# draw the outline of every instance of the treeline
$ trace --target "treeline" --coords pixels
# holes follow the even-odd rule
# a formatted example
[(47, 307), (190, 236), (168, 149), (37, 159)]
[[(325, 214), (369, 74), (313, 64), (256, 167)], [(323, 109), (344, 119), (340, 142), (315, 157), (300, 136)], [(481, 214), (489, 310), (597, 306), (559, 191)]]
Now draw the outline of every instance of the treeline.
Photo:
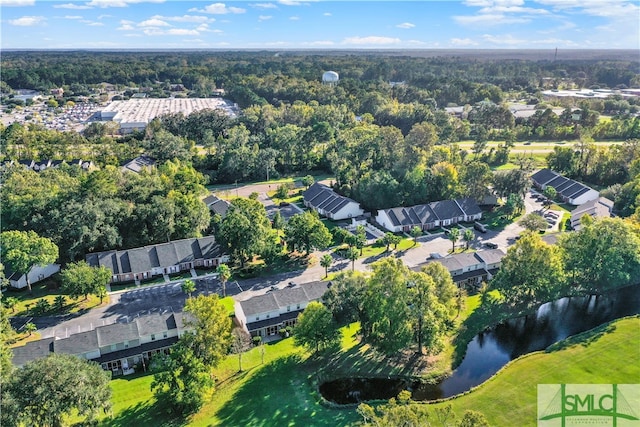
[(86, 253), (98, 251), (142, 246), (177, 239), (200, 236), (210, 225), (210, 212), (200, 197), (206, 193), (204, 177), (190, 166), (177, 161), (168, 161), (155, 170), (138, 174), (122, 172), (119, 168), (109, 166), (102, 169), (86, 172), (77, 167), (64, 165), (37, 173), (19, 166), (4, 169), (0, 194), (2, 201), (2, 230), (34, 230), (38, 235), (51, 239), (59, 248), (60, 260), (65, 263), (84, 258)]

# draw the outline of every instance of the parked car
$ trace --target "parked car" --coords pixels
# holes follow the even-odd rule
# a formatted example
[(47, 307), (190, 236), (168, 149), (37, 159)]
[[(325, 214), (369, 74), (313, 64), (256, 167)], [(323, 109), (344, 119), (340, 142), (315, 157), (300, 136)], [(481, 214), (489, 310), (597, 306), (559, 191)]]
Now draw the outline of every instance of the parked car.
[(491, 242), (485, 242), (484, 245), (485, 246), (492, 249), (497, 249), (498, 247), (499, 246), (495, 243)]
[(287, 287), (290, 288), (295, 287), (296, 285), (296, 283), (291, 281), (291, 282), (288, 283)]
[(476, 221), (475, 223), (474, 221), (474, 229), (481, 232), (482, 233), (486, 233), (487, 231), (486, 226)]

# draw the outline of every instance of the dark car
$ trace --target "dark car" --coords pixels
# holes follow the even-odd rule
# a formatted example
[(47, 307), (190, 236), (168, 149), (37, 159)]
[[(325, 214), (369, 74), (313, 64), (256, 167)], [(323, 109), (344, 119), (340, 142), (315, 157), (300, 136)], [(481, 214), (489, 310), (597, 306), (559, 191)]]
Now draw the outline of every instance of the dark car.
[(485, 246), (492, 249), (497, 249), (498, 247), (499, 246), (495, 243), (491, 242), (485, 242), (484, 245)]

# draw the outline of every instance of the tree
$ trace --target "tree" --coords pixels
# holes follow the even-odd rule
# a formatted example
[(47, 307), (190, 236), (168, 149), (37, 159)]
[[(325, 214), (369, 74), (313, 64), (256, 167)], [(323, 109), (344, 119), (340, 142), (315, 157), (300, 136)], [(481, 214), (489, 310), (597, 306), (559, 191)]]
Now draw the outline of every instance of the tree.
[(196, 351), (185, 342), (181, 340), (173, 346), (170, 354), (155, 359), (152, 365), (152, 370), (156, 372), (151, 385), (157, 400), (170, 412), (185, 417), (198, 411), (204, 404), (209, 396), (214, 392), (214, 381), (210, 374), (210, 368), (196, 355)]
[(340, 332), (333, 319), (331, 312), (322, 304), (318, 302), (310, 302), (302, 313), (298, 317), (294, 331), (294, 338), (296, 345), (303, 346), (310, 349), (314, 349), (317, 354), (321, 348), (325, 349), (330, 348), (336, 345), (340, 342)]
[(6, 308), (11, 309), (13, 314), (15, 311), (15, 306), (18, 304), (19, 300), (15, 297), (8, 297), (3, 299), (3, 304)]
[(277, 210), (273, 218), (272, 223), (272, 228), (276, 230), (280, 230), (284, 229), (285, 225), (285, 223), (281, 213), (280, 210)]
[(571, 280), (575, 291), (597, 294), (618, 287), (637, 282), (640, 277), (640, 239), (638, 229), (631, 222), (618, 218), (609, 218), (598, 220), (593, 220), (586, 214), (580, 231), (573, 232), (562, 236), (559, 243), (567, 270), (567, 274)]
[(421, 271), (431, 278), (434, 284), (434, 292), (439, 302), (451, 311), (455, 302), (456, 295), (458, 294), (458, 289), (456, 285), (453, 281), (450, 273), (445, 266), (438, 262), (432, 262), (424, 266)]
[[(4, 385), (11, 377), (13, 369), (12, 360), (13, 354), (9, 345), (14, 340), (15, 332), (10, 323), (7, 309), (0, 305), (0, 384)], [(2, 408), (0, 406), (0, 424), (2, 424)], [(4, 398), (0, 393), (0, 405), (2, 405)]]
[(357, 248), (353, 247), (349, 247), (346, 252), (346, 255), (347, 259), (351, 260), (352, 264), (352, 271), (356, 270), (355, 269), (355, 260), (357, 260), (360, 254), (360, 252)]
[(486, 163), (478, 161), (473, 161), (464, 167), (462, 180), (465, 190), (465, 195), (472, 198), (477, 201), (481, 202), (485, 196), (490, 194), (489, 186), (491, 185), (493, 179), (493, 175), (490, 168)]
[(28, 331), (29, 336), (31, 336), (33, 332), (37, 331), (37, 327), (34, 323), (30, 322), (29, 322), (24, 325), (24, 329), (27, 333)]
[[(66, 297), (63, 295), (57, 295), (54, 300), (54, 305), (53, 303), (54, 308), (58, 311), (62, 311), (64, 307), (66, 304)], [(105, 287), (105, 291), (106, 293), (106, 289)]]
[(216, 271), (218, 275), (218, 279), (222, 285), (223, 297), (226, 297), (226, 284), (231, 277), (231, 271), (229, 267), (225, 264), (221, 264), (217, 267)]
[(60, 426), (64, 418), (76, 412), (90, 423), (100, 412), (109, 410), (111, 405), (110, 373), (102, 369), (97, 363), (71, 355), (54, 353), (44, 358), (40, 358), (30, 362), (14, 372), (6, 387), (9, 395), (21, 409), (17, 421), (26, 425), (41, 425)]
[(475, 239), (475, 234), (473, 230), (469, 228), (467, 228), (463, 233), (462, 237), (465, 242), (466, 246), (467, 251), (469, 248), (470, 243)]
[(316, 249), (324, 249), (330, 244), (332, 239), (331, 234), (327, 228), (320, 220), (315, 211), (308, 211), (301, 214), (297, 214), (290, 218), (285, 228), (285, 240), (289, 249), (293, 252), (296, 248), (303, 249), (308, 256), (310, 251)]
[(186, 346), (193, 351), (194, 356), (200, 360), (209, 368), (215, 367), (227, 354), (231, 341), (231, 320), (225, 308), (221, 302), (217, 294), (205, 296), (201, 295), (187, 300), (184, 310), (188, 315), (184, 325), (192, 331), (185, 333), (181, 339), (184, 340)]
[(554, 187), (550, 186), (546, 186), (544, 190), (543, 191), (543, 195), (546, 197), (547, 201), (551, 201), (556, 197), (557, 193), (556, 189)]
[(394, 245), (394, 250), (396, 250), (398, 245), (402, 240), (402, 237), (398, 235), (392, 234), (390, 238), (390, 243)]
[(60, 276), (63, 290), (75, 299), (84, 295), (85, 301), (90, 293), (99, 296), (100, 289), (110, 282), (111, 278), (111, 271), (104, 266), (96, 267), (89, 266), (85, 261), (80, 261), (76, 263), (71, 263), (61, 272)]
[(430, 353), (438, 353), (443, 347), (442, 338), (445, 332), (445, 322), (447, 318), (446, 308), (439, 302), (435, 294), (435, 286), (432, 278), (423, 273), (412, 272), (408, 277), (407, 285), (409, 296), (409, 304), (410, 314), (417, 339), (418, 347), (418, 354), (423, 354), (423, 343), (426, 345)]
[(391, 245), (394, 234), (390, 232), (386, 232), (382, 238), (380, 239), (381, 243), (386, 245), (386, 247), (385, 251), (388, 252), (389, 250), (389, 246)]
[(512, 169), (507, 171), (498, 171), (493, 177), (494, 191), (495, 189), (497, 195), (501, 197), (506, 197), (510, 194), (524, 195), (527, 189), (530, 185), (529, 173), (523, 169)]
[(32, 231), (5, 231), (0, 234), (0, 240), (3, 244), (0, 248), (0, 253), (2, 261), (10, 270), (26, 276), (26, 282), (29, 292), (32, 293), (31, 284), (28, 273), (34, 265), (45, 265), (53, 263), (58, 257), (58, 248), (52, 241), (47, 238), (41, 237)]
[(455, 252), (455, 245), (458, 240), (460, 236), (460, 230), (456, 228), (451, 228), (449, 232), (448, 237), (449, 239), (452, 243), (452, 253)]
[(546, 230), (547, 226), (548, 225), (546, 221), (542, 216), (537, 213), (529, 213), (522, 218), (518, 223), (519, 225), (523, 227), (527, 230), (532, 232), (536, 232), (539, 230)]
[(196, 290), (196, 286), (194, 282), (189, 279), (185, 279), (181, 285), (181, 287), (182, 291), (187, 294), (190, 299), (192, 297), (192, 293)]
[(367, 282), (364, 275), (360, 272), (352, 271), (342, 271), (331, 281), (332, 285), (327, 291), (323, 297), (323, 301), (325, 305), (332, 313), (335, 319), (341, 324), (364, 320), (364, 308), (363, 303)]
[(321, 257), (320, 261), (320, 265), (325, 268), (325, 278), (328, 277), (328, 268), (332, 265), (333, 261), (333, 257), (329, 254), (325, 254)]
[(508, 195), (508, 196), (505, 204), (502, 209), (505, 214), (510, 218), (521, 213), (525, 209), (525, 205), (523, 197), (520, 194), (512, 193)]
[(305, 175), (307, 176), (303, 177), (301, 181), (303, 185), (307, 187), (307, 189), (316, 182), (313, 176), (311, 175)]
[(508, 250), (506, 256), (503, 258), (501, 268), (491, 282), (491, 287), (500, 291), (506, 303), (512, 306), (522, 306), (529, 307), (539, 303), (550, 301), (557, 298), (563, 289), (565, 279), (563, 265), (559, 248), (545, 243), (537, 233), (528, 232), (512, 246)]
[(231, 348), (232, 352), (238, 355), (239, 368), (239, 372), (243, 372), (242, 365), (242, 354), (250, 348), (251, 344), (251, 337), (248, 332), (241, 328), (237, 327), (232, 330), (232, 337)]
[(107, 292), (106, 286), (102, 285), (103, 286), (99, 286), (95, 294), (100, 300), (100, 304), (102, 304), (105, 297), (107, 297), (108, 293)]
[(410, 234), (414, 241), (412, 246), (416, 246), (417, 242), (417, 238), (421, 236), (422, 234), (422, 230), (419, 226), (415, 226), (411, 228), (410, 233)]
[(364, 226), (360, 225), (359, 224), (356, 228), (355, 238), (355, 247), (359, 249), (360, 253), (361, 257), (363, 253), (363, 249), (366, 243), (366, 231)]
[(490, 427), (490, 425), (483, 414), (477, 411), (467, 410), (463, 415), (463, 416), (457, 425), (457, 427)]

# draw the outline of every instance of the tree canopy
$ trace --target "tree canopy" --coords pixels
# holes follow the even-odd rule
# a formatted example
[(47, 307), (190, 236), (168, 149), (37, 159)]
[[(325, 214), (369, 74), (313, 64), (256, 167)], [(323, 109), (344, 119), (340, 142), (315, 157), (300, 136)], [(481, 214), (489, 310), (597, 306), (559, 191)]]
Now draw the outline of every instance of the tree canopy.
[(26, 275), (26, 282), (29, 290), (31, 293), (31, 284), (27, 273), (36, 265), (46, 265), (55, 262), (58, 257), (58, 248), (50, 239), (38, 236), (34, 231), (21, 231), (13, 230), (0, 233), (0, 240), (3, 242), (0, 248), (2, 261), (8, 268), (18, 273)]

